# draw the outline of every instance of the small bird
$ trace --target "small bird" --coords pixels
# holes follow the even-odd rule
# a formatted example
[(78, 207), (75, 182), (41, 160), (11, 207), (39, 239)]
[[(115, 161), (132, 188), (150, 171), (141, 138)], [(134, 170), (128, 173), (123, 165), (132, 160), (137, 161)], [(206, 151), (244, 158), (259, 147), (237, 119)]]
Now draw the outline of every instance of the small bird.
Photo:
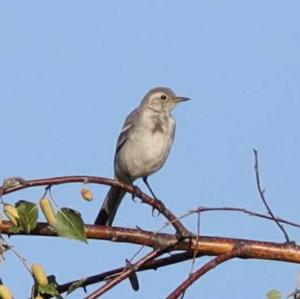
[[(148, 176), (159, 170), (164, 164), (167, 158), (174, 140), (176, 122), (170, 111), (179, 103), (190, 100), (186, 97), (176, 96), (174, 92), (169, 88), (163, 87), (157, 87), (150, 90), (143, 98), (139, 106), (130, 113), (126, 119), (119, 137), (117, 143), (114, 161), (114, 165), (115, 179), (128, 184), (132, 184), (137, 178), (142, 178), (145, 183), (154, 197), (155, 196), (147, 180)], [(126, 192), (118, 188), (111, 187), (106, 197), (99, 213), (95, 221), (95, 225), (104, 225), (111, 226), (121, 201)]]

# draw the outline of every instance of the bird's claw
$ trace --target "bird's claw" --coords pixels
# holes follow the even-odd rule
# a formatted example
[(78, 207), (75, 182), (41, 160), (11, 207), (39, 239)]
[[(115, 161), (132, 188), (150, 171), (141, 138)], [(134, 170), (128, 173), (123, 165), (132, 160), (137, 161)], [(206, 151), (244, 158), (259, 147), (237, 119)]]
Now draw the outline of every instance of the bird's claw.
[(134, 190), (132, 194), (132, 199), (135, 203), (136, 202), (135, 197), (140, 197), (142, 192), (141, 191), (139, 187), (135, 185), (132, 185)]
[[(154, 207), (152, 207), (152, 217), (158, 217), (161, 213), (162, 212), (158, 209)], [(157, 211), (157, 214), (154, 212)]]

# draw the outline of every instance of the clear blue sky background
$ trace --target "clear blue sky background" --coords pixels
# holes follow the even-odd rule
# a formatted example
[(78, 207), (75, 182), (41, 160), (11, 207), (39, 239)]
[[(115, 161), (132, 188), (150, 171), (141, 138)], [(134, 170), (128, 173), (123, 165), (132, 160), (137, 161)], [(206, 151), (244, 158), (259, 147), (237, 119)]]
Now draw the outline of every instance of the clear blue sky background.
[[(179, 94), (191, 97), (192, 101), (176, 108), (177, 130), (175, 144), (164, 168), (149, 179), (160, 198), (178, 215), (198, 206), (235, 206), (265, 212), (255, 186), (252, 147), (259, 149), (263, 179), (269, 201), (275, 212), (282, 217), (299, 222), (300, 129), (300, 4), (299, 0), (235, 1), (210, 0), (196, 1), (66, 1), (18, 1), (0, 0), (0, 72), (1, 134), (0, 177), (21, 176), (27, 179), (66, 175), (85, 174), (111, 177), (115, 143), (125, 117), (138, 103), (148, 89), (158, 85), (170, 86)], [(62, 239), (15, 237), (9, 240), (31, 262), (41, 262), (49, 273), (55, 273), (60, 283), (120, 266), (135, 253), (138, 247), (102, 241), (90, 242), (88, 246), (77, 242)], [(272, 288), (277, 288), (287, 293), (293, 290), (299, 266), (294, 264), (248, 260), (236, 260), (223, 265), (208, 274), (187, 291), (186, 298), (264, 298), (266, 292)], [(202, 216), (201, 234), (267, 240), (281, 242), (284, 238), (273, 223), (241, 215), (212, 213)], [(190, 262), (155, 271), (139, 274), (141, 290), (134, 294), (126, 280), (104, 298), (162, 298), (187, 277), (191, 266)], [(92, 223), (107, 190), (106, 186), (90, 186), (97, 198), (89, 204), (80, 198), (80, 184), (53, 188), (54, 199), (61, 206), (68, 206), (80, 211), (86, 223)], [(164, 222), (164, 217), (153, 218), (149, 207), (132, 202), (129, 196), (123, 201), (115, 225), (157, 230)], [(14, 291), (16, 298), (28, 298), (32, 280), (15, 256), (7, 254), (6, 262), (1, 264), (0, 276)], [(38, 201), (44, 190), (36, 189), (13, 194), (4, 198), (12, 202), (22, 199)], [(289, 228), (291, 238), (299, 242), (300, 231)], [(196, 216), (185, 221), (189, 228), (196, 230)], [(69, 298), (83, 298), (83, 291), (78, 291)], [(197, 262), (197, 268), (208, 259), (202, 258)]]

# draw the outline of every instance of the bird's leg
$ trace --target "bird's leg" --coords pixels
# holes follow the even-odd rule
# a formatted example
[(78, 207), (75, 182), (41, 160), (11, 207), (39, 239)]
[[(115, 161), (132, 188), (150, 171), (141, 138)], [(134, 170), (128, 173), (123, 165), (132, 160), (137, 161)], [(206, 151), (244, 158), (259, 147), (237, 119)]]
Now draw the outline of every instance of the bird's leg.
[(142, 193), (139, 187), (133, 184), (132, 185), (133, 189), (134, 187), (134, 192), (132, 194), (132, 199), (135, 203), (136, 202), (135, 199), (136, 195), (137, 196), (139, 197), (141, 194)]
[[(158, 201), (158, 199), (154, 193), (148, 182), (148, 177), (143, 177), (143, 181), (147, 187), (154, 199)], [(154, 218), (155, 214), (154, 213), (155, 209), (156, 208), (152, 208), (152, 215)], [(158, 215), (156, 216), (159, 216), (161, 212), (159, 211), (158, 210)]]
[(150, 184), (148, 182), (148, 177), (143, 177), (143, 181), (147, 187), (151, 194), (155, 200), (159, 200), (158, 199), (154, 193), (151, 187), (150, 188)]

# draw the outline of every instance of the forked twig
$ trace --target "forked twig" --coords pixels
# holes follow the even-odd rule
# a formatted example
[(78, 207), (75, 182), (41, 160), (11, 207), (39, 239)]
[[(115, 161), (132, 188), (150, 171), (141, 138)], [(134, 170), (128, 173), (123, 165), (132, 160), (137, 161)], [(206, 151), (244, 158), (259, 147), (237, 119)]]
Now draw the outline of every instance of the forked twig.
[(256, 178), (256, 182), (259, 194), (268, 212), (272, 218), (284, 235), (286, 242), (290, 242), (290, 239), (286, 231), (283, 226), (277, 218), (273, 213), (270, 207), (267, 202), (266, 198), (265, 197), (265, 189), (262, 188), (261, 183), (259, 170), (258, 155), (258, 151), (254, 148), (253, 150), (255, 159), (255, 163), (254, 165)]

